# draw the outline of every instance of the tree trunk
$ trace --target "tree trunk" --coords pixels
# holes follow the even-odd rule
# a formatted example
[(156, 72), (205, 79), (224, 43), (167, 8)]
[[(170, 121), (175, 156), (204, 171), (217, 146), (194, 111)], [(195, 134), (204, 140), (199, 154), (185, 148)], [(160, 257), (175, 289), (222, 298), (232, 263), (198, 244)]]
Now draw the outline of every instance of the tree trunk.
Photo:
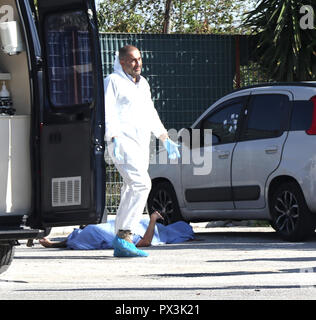
[(172, 0), (166, 0), (165, 12), (164, 16), (163, 33), (165, 34), (169, 34), (170, 32), (171, 13), (172, 7)]

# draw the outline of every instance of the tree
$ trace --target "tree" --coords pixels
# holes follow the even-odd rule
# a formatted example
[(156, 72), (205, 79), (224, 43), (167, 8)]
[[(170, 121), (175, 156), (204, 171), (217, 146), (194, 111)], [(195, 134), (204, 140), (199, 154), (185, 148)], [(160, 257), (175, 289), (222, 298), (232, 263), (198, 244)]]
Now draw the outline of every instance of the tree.
[(174, 6), (174, 11), (173, 24), (174, 32), (185, 33), (197, 33), (201, 34), (220, 33), (241, 33), (245, 31), (240, 28), (241, 16), (247, 9), (247, 5), (253, 1), (225, 0), (181, 0), (179, 1), (175, 1)]
[(170, 33), (171, 23), (171, 14), (172, 4), (172, 0), (166, 0), (165, 8), (164, 21), (163, 29), (163, 33)]
[(252, 0), (159, 0), (105, 0), (99, 3), (98, 15), (100, 30), (104, 32), (120, 32), (143, 33), (225, 33), (239, 33), (243, 31), (240, 27), (241, 17), (243, 13), (247, 8), (246, 4), (255, 2)]
[[(316, 35), (315, 24), (310, 21), (314, 19), (314, 13), (316, 9), (316, 5), (314, 0), (261, 0), (255, 9), (248, 13), (244, 22), (244, 28), (252, 28), (252, 33), (257, 35), (257, 43), (254, 55), (265, 72), (273, 79), (277, 81), (291, 81), (316, 80)], [(303, 16), (304, 8), (308, 9)], [(306, 18), (309, 17), (308, 23), (306, 26)], [(310, 7), (302, 7), (303, 5), (310, 5)]]
[(99, 3), (98, 16), (99, 28), (101, 32), (118, 32), (141, 33), (145, 32), (160, 33), (162, 32), (162, 25), (164, 10), (163, 2), (147, 0), (105, 0)]

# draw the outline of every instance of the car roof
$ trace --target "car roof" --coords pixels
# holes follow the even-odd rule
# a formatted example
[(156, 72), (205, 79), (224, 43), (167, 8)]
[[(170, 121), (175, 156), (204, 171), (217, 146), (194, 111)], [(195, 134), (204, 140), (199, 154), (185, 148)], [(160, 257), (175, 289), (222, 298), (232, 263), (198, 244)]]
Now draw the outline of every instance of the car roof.
[(267, 87), (289, 87), (307, 87), (316, 88), (316, 81), (303, 81), (301, 82), (274, 82), (262, 83), (251, 85), (236, 89), (233, 91), (231, 92), (233, 93), (244, 90), (251, 89)]

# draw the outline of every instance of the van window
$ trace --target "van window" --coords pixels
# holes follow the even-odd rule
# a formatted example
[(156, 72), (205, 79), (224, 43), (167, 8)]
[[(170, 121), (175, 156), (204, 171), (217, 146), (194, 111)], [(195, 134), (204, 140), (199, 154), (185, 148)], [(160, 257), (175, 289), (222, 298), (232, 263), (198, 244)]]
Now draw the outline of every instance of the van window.
[(55, 107), (62, 107), (91, 104), (93, 95), (93, 78), (91, 46), (88, 29), (88, 19), (84, 12), (80, 11), (52, 14), (47, 17), (45, 22), (46, 56), (48, 70), (50, 103)]
[(242, 135), (242, 140), (246, 140), (261, 139), (270, 138), (280, 136), (284, 131), (289, 119), (289, 99), (287, 95), (277, 94), (263, 94), (261, 95), (255, 95), (251, 96), (249, 112), (248, 113), (247, 125)]

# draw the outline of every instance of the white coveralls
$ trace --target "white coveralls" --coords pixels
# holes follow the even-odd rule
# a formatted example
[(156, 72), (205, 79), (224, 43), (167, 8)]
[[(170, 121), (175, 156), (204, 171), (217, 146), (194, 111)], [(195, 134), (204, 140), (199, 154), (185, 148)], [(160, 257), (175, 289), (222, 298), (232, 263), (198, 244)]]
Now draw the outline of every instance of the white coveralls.
[(115, 230), (116, 234), (120, 230), (130, 230), (134, 233), (138, 224), (141, 219), (151, 187), (151, 180), (148, 173), (149, 159), (149, 149), (151, 134), (152, 132), (157, 138), (161, 135), (167, 132), (161, 121), (152, 101), (151, 96), (150, 87), (146, 79), (142, 75), (137, 83), (133, 82), (132, 78), (124, 72), (119, 62), (117, 55), (114, 66), (114, 73), (110, 74), (104, 81), (105, 97), (105, 140), (110, 141), (115, 135), (120, 143), (120, 153), (125, 159), (119, 162), (113, 155), (113, 143), (109, 142), (108, 145), (109, 153), (116, 167), (123, 179), (120, 204), (116, 215)]

